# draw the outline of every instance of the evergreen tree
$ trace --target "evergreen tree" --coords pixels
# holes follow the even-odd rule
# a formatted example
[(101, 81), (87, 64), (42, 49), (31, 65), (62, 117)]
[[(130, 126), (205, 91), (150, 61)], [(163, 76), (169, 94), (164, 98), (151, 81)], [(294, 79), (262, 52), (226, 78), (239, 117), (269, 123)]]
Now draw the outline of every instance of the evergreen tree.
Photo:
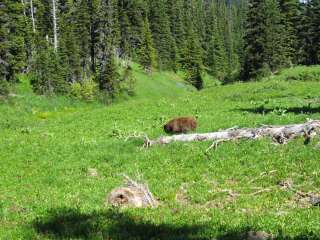
[(186, 81), (188, 82), (194, 86), (200, 91), (203, 87), (203, 80), (201, 75), (202, 75), (203, 68), (201, 51), (201, 47), (199, 41), (198, 41), (195, 33), (192, 28), (191, 26), (187, 34), (188, 38), (187, 43), (185, 50), (184, 57), (184, 62), (183, 66), (186, 72)]
[(8, 32), (8, 28), (9, 18), (7, 10), (8, 10), (8, 4), (7, 0), (4, 0), (4, 1), (0, 3), (0, 96), (3, 95), (7, 95), (9, 90), (8, 82), (9, 76), (9, 51)]
[(8, 27), (9, 33), (8, 31), (9, 53), (8, 61), (9, 65), (9, 74), (8, 76), (10, 81), (15, 82), (16, 80), (16, 75), (21, 72), (26, 66), (26, 55), (25, 40), (24, 38), (25, 34), (26, 24), (23, 13), (23, 6), (21, 2), (17, 0), (15, 1), (8, 1), (7, 5), (8, 7), (9, 18)]
[(220, 28), (219, 30), (216, 7), (215, 3), (211, 3), (209, 12), (207, 13), (207, 17), (208, 21), (207, 22), (206, 39), (207, 45), (205, 45), (204, 49), (206, 53), (204, 61), (209, 73), (217, 77), (222, 80), (226, 74), (227, 60), (226, 49), (225, 49), (223, 37)]
[(173, 60), (174, 64), (173, 68), (175, 70), (181, 67), (182, 60), (183, 56), (183, 50), (185, 49), (186, 45), (186, 35), (184, 27), (183, 5), (183, 0), (178, 0), (174, 1), (168, 0), (166, 4), (167, 6), (167, 11), (170, 21), (170, 27), (172, 36), (174, 40), (172, 48), (176, 48), (172, 51), (171, 57), (175, 60)]
[(311, 16), (311, 21), (310, 36), (312, 44), (312, 52), (310, 57), (311, 59), (311, 64), (320, 64), (320, 0), (312, 0), (311, 3), (312, 7)]
[[(75, 16), (75, 27), (74, 29), (75, 33), (76, 41), (79, 47), (80, 64), (83, 74), (88, 75), (93, 68), (93, 64), (95, 56), (91, 51), (91, 44), (95, 44), (91, 42), (91, 34), (90, 30), (95, 26), (95, 23), (92, 23), (91, 20), (92, 19), (90, 9), (90, 4), (92, 4), (92, 1), (85, 0), (81, 0), (78, 2), (76, 2), (76, 9), (74, 14)], [(91, 56), (91, 61), (89, 60)]]
[[(130, 57), (132, 54), (132, 52), (130, 48), (130, 37), (128, 33), (132, 32), (131, 27), (127, 13), (123, 6), (120, 5), (119, 8), (119, 15), (120, 33), (121, 37), (120, 42), (120, 57), (125, 58)], [(119, 4), (123, 4), (123, 1), (119, 1)]]
[(264, 5), (263, 12), (265, 13), (264, 46), (264, 63), (267, 64), (269, 69), (274, 72), (280, 69), (289, 65), (288, 55), (286, 54), (287, 50), (286, 36), (287, 36), (287, 30), (281, 22), (281, 15), (278, 2), (277, 0), (266, 0)]
[(264, 2), (260, 0), (250, 0), (249, 7), (246, 24), (245, 47), (246, 52), (245, 53), (245, 60), (243, 64), (242, 71), (242, 78), (246, 80), (259, 76), (259, 72), (264, 66), (263, 58), (264, 46), (264, 14), (261, 10)]
[(119, 24), (121, 29), (121, 55), (129, 56), (135, 60), (138, 60), (139, 56), (137, 56), (137, 52), (138, 52), (142, 42), (143, 36), (144, 20), (146, 13), (147, 6), (145, 0), (119, 0), (118, 3), (119, 20)]
[(281, 53), (285, 50), (285, 41), (283, 32), (285, 31), (284, 27), (281, 23), (281, 18), (279, 6), (276, 0), (251, 0), (249, 6), (246, 29), (245, 42), (245, 60), (243, 64), (242, 75), (242, 79), (247, 80), (253, 78), (261, 77), (271, 71), (273, 72), (288, 64), (288, 58)]
[(285, 31), (281, 34), (285, 35), (283, 36), (285, 44), (284, 52), (282, 54), (286, 56), (291, 64), (296, 64), (297, 62), (297, 56), (296, 52), (298, 48), (298, 37), (297, 27), (296, 27), (299, 23), (299, 1), (297, 0), (281, 0), (279, 1), (280, 5), (281, 13), (282, 14), (281, 19), (282, 24), (284, 27)]
[(74, 82), (83, 80), (82, 77), (82, 70), (80, 52), (80, 48), (79, 43), (77, 40), (78, 36), (76, 34), (76, 26), (77, 20), (74, 16), (77, 9), (73, 8), (71, 3), (65, 0), (63, 1), (60, 0), (60, 18), (59, 22), (60, 28), (59, 35), (60, 39), (58, 52), (62, 67), (64, 65), (65, 78), (67, 82)]
[(210, 46), (208, 50), (207, 58), (207, 62), (209, 69), (209, 73), (210, 73), (214, 76), (218, 77), (218, 79), (223, 80), (226, 75), (227, 69), (227, 59), (226, 52), (223, 41), (221, 36), (217, 29), (212, 37), (210, 41)]
[(98, 57), (99, 67), (98, 76), (99, 88), (104, 92), (106, 96), (114, 98), (120, 91), (120, 77), (115, 55), (118, 44), (118, 22), (116, 16), (116, 12), (117, 6), (113, 0), (102, 0), (100, 9), (99, 14), (99, 24), (98, 31), (99, 35), (98, 52)]
[(149, 22), (147, 18), (145, 18), (142, 43), (141, 44), (139, 54), (139, 59), (140, 63), (146, 72), (151, 72), (156, 65), (156, 52), (153, 46), (153, 42), (152, 35), (150, 29)]
[(35, 92), (39, 94), (44, 94), (48, 95), (57, 94), (62, 94), (67, 92), (67, 85), (65, 79), (65, 70), (62, 64), (58, 54), (54, 49), (53, 46), (50, 46), (47, 41), (37, 36), (37, 40), (36, 55), (35, 54), (32, 70), (33, 76), (32, 74), (31, 84)]
[(168, 16), (166, 12), (165, 4), (164, 0), (159, 0), (157, 1), (150, 1), (150, 14), (149, 19), (152, 33), (153, 37), (153, 41), (157, 50), (158, 60), (158, 65), (160, 69), (173, 69), (175, 65), (176, 54), (176, 50), (174, 40), (171, 34), (170, 27), (170, 22)]
[(104, 93), (106, 97), (110, 97), (113, 98), (117, 96), (119, 94), (120, 90), (120, 76), (117, 64), (115, 58), (115, 57), (111, 50), (108, 54), (106, 53), (103, 54), (102, 59), (100, 59), (98, 77), (97, 75), (100, 90)]

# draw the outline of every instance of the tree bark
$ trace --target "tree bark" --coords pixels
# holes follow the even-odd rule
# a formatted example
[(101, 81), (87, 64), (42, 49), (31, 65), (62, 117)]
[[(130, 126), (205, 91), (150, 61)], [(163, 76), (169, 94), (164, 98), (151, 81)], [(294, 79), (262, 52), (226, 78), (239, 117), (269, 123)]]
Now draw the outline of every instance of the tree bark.
[(58, 44), (57, 27), (57, 23), (56, 6), (56, 0), (52, 0), (52, 6), (53, 22), (53, 26), (54, 42), (54, 49), (56, 53), (58, 48)]
[(32, 21), (32, 29), (34, 34), (36, 30), (35, 28), (35, 24), (34, 11), (33, 4), (33, 0), (30, 0), (30, 9)]
[(264, 126), (257, 128), (233, 128), (220, 131), (216, 132), (207, 133), (203, 133), (185, 134), (169, 136), (162, 136), (157, 139), (153, 140), (146, 139), (144, 145), (146, 147), (150, 147), (154, 145), (168, 144), (174, 142), (181, 142), (204, 141), (214, 141), (221, 142), (240, 139), (259, 139), (263, 137), (271, 137), (274, 142), (278, 144), (285, 144), (289, 141), (297, 137), (303, 136), (305, 139), (305, 144), (309, 143), (312, 137), (318, 133), (320, 128), (320, 120), (311, 120), (305, 123), (280, 126)]

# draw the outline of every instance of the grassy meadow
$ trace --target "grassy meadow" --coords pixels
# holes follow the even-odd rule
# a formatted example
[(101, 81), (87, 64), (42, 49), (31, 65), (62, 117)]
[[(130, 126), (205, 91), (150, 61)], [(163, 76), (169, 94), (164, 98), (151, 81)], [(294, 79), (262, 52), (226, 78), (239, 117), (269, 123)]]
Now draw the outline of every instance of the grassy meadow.
[[(281, 180), (292, 179), (295, 188), (305, 192), (320, 193), (320, 157), (319, 138), (315, 138), (309, 145), (303, 145), (303, 139), (297, 139), (284, 146), (276, 146), (268, 139), (253, 141), (239, 141), (223, 143), (215, 150), (205, 153), (211, 142), (180, 143), (141, 149), (143, 141), (138, 139), (124, 140), (135, 132), (142, 132), (153, 138), (163, 135), (163, 124), (172, 117), (184, 115), (198, 116), (198, 132), (208, 132), (233, 127), (257, 127), (263, 124), (285, 124), (305, 122), (308, 118), (320, 120), (320, 66), (312, 68), (300, 67), (288, 70), (261, 82), (239, 83), (224, 86), (214, 84), (199, 92), (184, 83), (179, 75), (168, 72), (146, 75), (135, 67), (137, 82), (136, 95), (128, 100), (120, 100), (108, 106), (96, 102), (90, 103), (80, 102), (64, 97), (47, 97), (34, 95), (26, 78), (22, 78), (16, 94), (0, 105), (0, 239), (117, 239), (121, 240), (156, 239), (170, 240), (213, 239), (243, 239), (243, 233), (249, 230), (260, 230), (272, 233), (279, 239), (320, 239), (320, 207), (312, 207), (290, 190), (282, 189), (278, 184)], [(115, 209), (104, 204), (107, 195), (112, 189), (121, 185), (123, 181), (122, 173), (146, 183), (161, 203), (157, 209)], [(87, 174), (90, 168), (97, 168), (98, 176)]]

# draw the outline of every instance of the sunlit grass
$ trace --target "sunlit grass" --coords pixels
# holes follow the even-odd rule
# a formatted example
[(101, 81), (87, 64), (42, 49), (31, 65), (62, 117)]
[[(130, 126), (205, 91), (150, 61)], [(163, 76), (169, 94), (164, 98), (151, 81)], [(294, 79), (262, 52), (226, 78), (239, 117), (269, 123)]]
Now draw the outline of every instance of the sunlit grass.
[[(273, 145), (269, 139), (223, 143), (215, 151), (204, 153), (211, 142), (193, 143), (179, 143), (142, 150), (142, 139), (125, 141), (125, 137), (135, 132), (142, 132), (153, 138), (163, 135), (162, 124), (171, 117), (183, 115), (197, 115), (199, 123), (198, 132), (208, 132), (235, 126), (252, 127), (264, 124), (283, 124), (304, 122), (307, 118), (320, 119), (320, 104), (315, 101), (309, 106), (308, 101), (319, 98), (320, 83), (313, 81), (302, 82), (281, 80), (281, 76), (260, 82), (211, 87), (200, 92), (195, 91), (184, 83), (180, 76), (170, 73), (155, 73), (150, 76), (143, 73), (135, 66), (134, 71), (138, 80), (136, 95), (128, 101), (121, 101), (108, 106), (98, 103), (82, 103), (63, 97), (52, 97), (36, 96), (31, 92), (27, 81), (22, 81), (17, 90), (17, 96), (13, 97), (5, 104), (0, 104), (0, 239), (215, 239), (241, 239), (241, 233), (249, 229), (271, 232), (285, 239), (320, 239), (320, 208), (304, 206), (297, 201), (293, 192), (283, 190), (277, 185), (280, 180), (291, 178), (298, 190), (319, 193), (320, 181), (320, 151), (316, 146), (318, 139), (306, 146), (300, 138), (284, 146)], [(161, 204), (157, 209), (129, 210), (117, 211), (104, 206), (105, 197), (110, 190), (122, 183), (122, 173), (146, 182)], [(87, 175), (88, 168), (97, 168), (98, 177), (91, 177)], [(254, 193), (267, 189), (258, 194)]]

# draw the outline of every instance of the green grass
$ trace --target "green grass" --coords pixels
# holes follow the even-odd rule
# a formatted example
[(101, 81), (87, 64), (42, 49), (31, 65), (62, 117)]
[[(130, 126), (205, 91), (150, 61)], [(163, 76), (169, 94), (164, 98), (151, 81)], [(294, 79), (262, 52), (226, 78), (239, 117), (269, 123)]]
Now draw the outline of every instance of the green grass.
[[(211, 87), (199, 92), (184, 85), (180, 77), (171, 73), (156, 73), (151, 76), (145, 75), (137, 68), (133, 68), (138, 79), (137, 95), (128, 101), (123, 101), (107, 106), (97, 103), (86, 104), (61, 97), (34, 96), (25, 78), (18, 87), (17, 96), (0, 105), (0, 239), (188, 239), (240, 239), (243, 232), (249, 230), (262, 230), (273, 233), (281, 239), (320, 239), (320, 207), (307, 207), (295, 200), (294, 193), (280, 189), (277, 182), (290, 177), (298, 189), (318, 193), (320, 186), (320, 151), (316, 146), (318, 138), (305, 147), (301, 138), (282, 146), (274, 146), (269, 139), (254, 141), (242, 141), (223, 143), (214, 151), (204, 154), (211, 142), (191, 143), (176, 143), (165, 146), (156, 146), (147, 150), (141, 149), (142, 141), (133, 139), (126, 142), (125, 137), (135, 132), (143, 132), (152, 138), (163, 135), (162, 124), (171, 117), (183, 115), (197, 115), (199, 123), (198, 132), (208, 132), (235, 126), (244, 127), (254, 127), (263, 124), (283, 124), (304, 122), (307, 118), (320, 119), (320, 103), (315, 102), (310, 105), (306, 102), (319, 97), (320, 83), (316, 81), (282, 81), (279, 77), (260, 82)], [(135, 179), (147, 182), (151, 190), (161, 203), (158, 209), (130, 209), (118, 210), (104, 206), (104, 200), (110, 191), (121, 184), (123, 179), (121, 174), (126, 174)], [(96, 168), (100, 176), (92, 177), (87, 175), (88, 168)], [(270, 190), (253, 196), (252, 194), (260, 189)]]

